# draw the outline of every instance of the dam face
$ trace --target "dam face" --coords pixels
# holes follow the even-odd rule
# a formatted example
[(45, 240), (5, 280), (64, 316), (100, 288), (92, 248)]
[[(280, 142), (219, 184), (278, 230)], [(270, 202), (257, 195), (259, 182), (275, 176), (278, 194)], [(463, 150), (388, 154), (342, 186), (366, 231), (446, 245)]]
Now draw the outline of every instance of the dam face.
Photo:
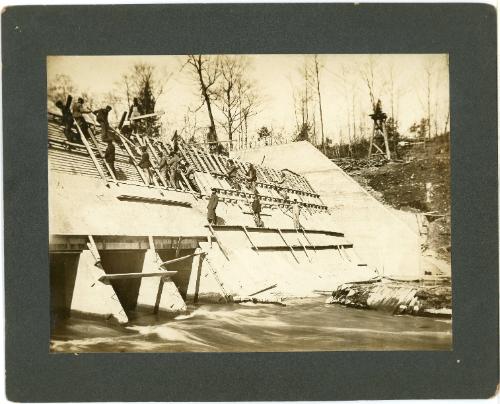
[[(227, 177), (227, 156), (211, 153), (199, 146), (178, 141), (177, 152), (195, 174), (190, 179), (182, 172), (178, 188), (171, 187), (162, 173), (152, 169), (153, 184), (146, 183), (139, 165), (138, 145), (120, 136), (116, 140), (116, 175), (101, 156), (106, 146), (101, 140), (98, 127), (91, 126), (91, 136), (80, 143), (70, 143), (65, 138), (59, 117), (49, 113), (48, 122), (49, 166), (49, 242), (52, 320), (77, 315), (97, 317), (125, 324), (135, 312), (156, 313), (177, 313), (186, 310), (186, 302), (228, 303), (255, 299), (265, 302), (278, 302), (291, 297), (305, 297), (334, 290), (340, 283), (367, 280), (376, 276), (377, 263), (359, 254), (357, 242), (345, 236), (341, 216), (333, 211), (329, 192), (319, 193), (306, 175), (255, 163), (257, 175), (256, 189), (262, 208), (261, 223), (255, 222), (251, 206), (254, 194), (243, 178), (250, 165), (246, 158), (237, 158), (239, 190)], [(147, 147), (154, 167), (160, 162), (157, 154), (173, 152), (173, 147), (139, 136), (138, 143)], [(213, 189), (218, 197), (217, 222), (209, 224), (206, 218), (208, 200)], [(300, 206), (299, 226), (293, 221), (293, 200)], [(297, 156), (307, 150), (306, 146), (297, 144)], [(267, 153), (266, 161), (274, 161)], [(287, 162), (293, 165), (293, 159), (286, 158)]]

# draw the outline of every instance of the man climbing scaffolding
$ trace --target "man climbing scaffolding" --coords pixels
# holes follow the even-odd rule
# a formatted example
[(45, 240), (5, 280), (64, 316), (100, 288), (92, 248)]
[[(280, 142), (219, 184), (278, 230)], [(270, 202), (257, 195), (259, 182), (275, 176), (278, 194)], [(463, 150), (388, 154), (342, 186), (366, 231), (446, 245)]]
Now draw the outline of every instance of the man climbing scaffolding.
[(168, 160), (166, 156), (164, 155), (162, 151), (159, 151), (158, 154), (159, 159), (160, 157), (160, 161), (158, 166), (158, 170), (165, 180), (168, 181)]
[(180, 164), (180, 168), (184, 174), (187, 180), (188, 180), (191, 187), (194, 191), (199, 193), (200, 191), (196, 181), (194, 170), (185, 160), (181, 160)]
[(178, 154), (173, 151), (172, 151), (169, 156), (168, 162), (170, 179), (170, 185), (174, 188), (179, 188), (179, 175), (180, 177), (179, 168), (180, 158)]
[(246, 173), (246, 179), (248, 183), (250, 189), (252, 193), (255, 193), (256, 189), (257, 173), (255, 168), (253, 164), (250, 163), (249, 167)]
[(228, 181), (232, 188), (233, 188), (240, 191), (241, 187), (237, 179), (237, 176), (238, 168), (235, 164), (232, 159), (228, 159), (226, 169), (227, 171)]

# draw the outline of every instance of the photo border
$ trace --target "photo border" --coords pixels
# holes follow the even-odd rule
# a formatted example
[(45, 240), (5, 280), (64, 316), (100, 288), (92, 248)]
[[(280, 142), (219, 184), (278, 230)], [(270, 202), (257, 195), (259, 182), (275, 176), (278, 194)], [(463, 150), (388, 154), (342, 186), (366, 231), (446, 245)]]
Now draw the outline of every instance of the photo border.
[[(498, 213), (496, 12), (492, 6), (477, 4), (286, 4), (35, 6), (5, 8), (2, 15), (4, 188), (4, 222), (6, 337), (6, 392), (9, 400), (20, 402), (99, 401), (260, 401), (461, 398), (484, 398), (494, 396), (498, 380)], [(46, 59), (47, 55), (181, 55), (190, 53), (227, 54), (449, 53), (450, 63), (452, 232), (453, 351), (236, 353), (149, 353), (49, 354), (50, 320), (49, 302)]]

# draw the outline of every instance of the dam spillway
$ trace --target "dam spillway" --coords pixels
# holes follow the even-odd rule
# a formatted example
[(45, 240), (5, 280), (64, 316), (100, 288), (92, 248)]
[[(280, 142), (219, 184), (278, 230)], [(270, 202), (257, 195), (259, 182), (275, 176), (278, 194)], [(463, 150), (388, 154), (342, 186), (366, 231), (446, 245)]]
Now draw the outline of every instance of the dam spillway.
[[(171, 187), (157, 170), (153, 170), (153, 184), (146, 183), (137, 162), (139, 157), (133, 146), (123, 139), (116, 144), (116, 176), (103, 159), (104, 144), (100, 139), (99, 128), (90, 124), (92, 136), (79, 143), (68, 142), (58, 116), (48, 113), (49, 196), (49, 243), (51, 294), (51, 311), (54, 319), (73, 315), (96, 316), (124, 323), (128, 321), (130, 313), (182, 312), (188, 303), (208, 302), (221, 303), (258, 299), (265, 302), (280, 302), (292, 297), (307, 297), (324, 292), (331, 292), (342, 283), (370, 279), (377, 275), (376, 267), (359, 257), (356, 244), (346, 237), (332, 208), (324, 203), (325, 196), (317, 193), (306, 177), (295, 172), (255, 163), (257, 174), (256, 187), (261, 201), (263, 226), (254, 222), (251, 206), (252, 193), (241, 178), (239, 190), (228, 181), (226, 169), (228, 157), (210, 152), (199, 146), (179, 141), (178, 148), (182, 157), (193, 170), (197, 188), (183, 175), (177, 188)], [(157, 165), (159, 152), (170, 153), (173, 147), (145, 137), (138, 141), (146, 145), (153, 161), (153, 166)], [(206, 218), (208, 197), (214, 188), (218, 194), (217, 223), (210, 226)], [(295, 199), (301, 205), (300, 228), (295, 228), (290, 212), (290, 201)], [(248, 169), (249, 160), (234, 158), (241, 174)]]

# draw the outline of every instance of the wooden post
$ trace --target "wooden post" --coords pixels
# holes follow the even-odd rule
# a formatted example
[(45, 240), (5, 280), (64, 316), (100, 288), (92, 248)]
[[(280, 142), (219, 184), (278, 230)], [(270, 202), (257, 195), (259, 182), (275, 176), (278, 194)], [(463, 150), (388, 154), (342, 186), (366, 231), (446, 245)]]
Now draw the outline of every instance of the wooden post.
[(88, 151), (89, 155), (93, 162), (98, 172), (102, 178), (107, 184), (108, 180), (105, 175), (93, 152), (89, 144), (75, 119), (74, 123), (79, 133), (83, 143)]
[(149, 186), (149, 184), (146, 184), (146, 179), (142, 170), (137, 164), (131, 150), (127, 143), (128, 139), (125, 138), (121, 133), (117, 132), (121, 140), (124, 147), (128, 154), (130, 159), (135, 167), (139, 175), (145, 184)]
[(277, 229), (280, 235), (280, 236), (285, 244), (289, 249), (297, 263), (300, 263), (294, 252), (293, 248), (288, 244), (283, 235), (280, 229), (279, 228)]
[(372, 134), (371, 134), (369, 147), (368, 154), (368, 160), (371, 156), (372, 148), (375, 132), (375, 127), (376, 125), (374, 120), (373, 125)]
[(253, 242), (250, 237), (246, 228), (246, 226), (242, 226), (243, 229), (246, 236), (250, 242), (253, 247), (254, 247), (256, 252), (257, 252), (258, 255), (259, 253), (258, 247), (253, 243)]
[(95, 137), (92, 130), (89, 127), (89, 134), (100, 156), (103, 160), (103, 162), (110, 175), (114, 182), (117, 180), (111, 168), (105, 159), (105, 155), (100, 148), (96, 138)]
[(384, 140), (384, 142), (386, 150), (386, 156), (388, 160), (391, 160), (390, 148), (389, 147), (388, 138), (387, 134), (385, 121), (383, 122), (382, 123), (382, 132)]
[(227, 252), (221, 243), (216, 235), (214, 230), (211, 224), (209, 223), (208, 222), (208, 226), (218, 245), (221, 251), (225, 257), (228, 261), (230, 260), (228, 256)]
[(310, 257), (309, 256), (305, 247), (300, 239), (298, 238), (299, 243), (302, 247), (307, 258), (308, 258), (309, 262), (312, 262)]

